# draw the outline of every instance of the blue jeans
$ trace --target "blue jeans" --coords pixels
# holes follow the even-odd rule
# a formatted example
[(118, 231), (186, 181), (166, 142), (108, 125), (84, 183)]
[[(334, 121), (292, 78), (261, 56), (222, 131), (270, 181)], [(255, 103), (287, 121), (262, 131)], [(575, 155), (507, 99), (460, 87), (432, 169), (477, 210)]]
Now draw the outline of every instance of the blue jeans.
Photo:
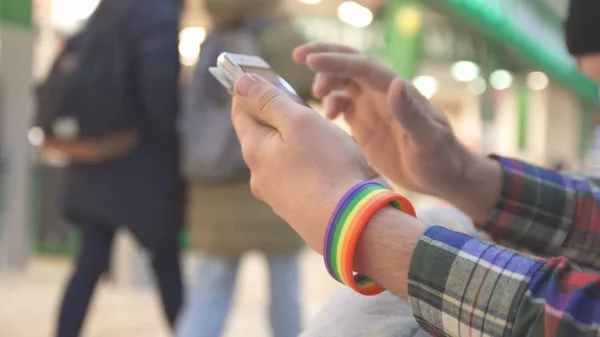
[[(196, 279), (194, 288), (190, 290), (190, 295), (183, 311), (180, 316), (176, 331), (176, 337), (217, 337), (221, 336), (233, 296), (240, 259), (225, 259), (213, 256), (204, 256), (197, 269)], [(299, 296), (299, 285), (298, 258), (296, 254), (274, 255), (266, 256), (268, 262), (270, 274), (270, 289), (271, 301), (269, 311), (270, 322), (274, 337), (296, 337), (300, 334), (301, 318)]]

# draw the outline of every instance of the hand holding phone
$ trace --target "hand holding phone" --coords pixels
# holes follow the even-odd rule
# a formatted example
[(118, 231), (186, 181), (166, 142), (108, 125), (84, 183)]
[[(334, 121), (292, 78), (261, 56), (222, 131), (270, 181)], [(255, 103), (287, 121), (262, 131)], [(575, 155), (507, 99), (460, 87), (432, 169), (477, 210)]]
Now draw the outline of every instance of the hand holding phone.
[(298, 95), (292, 86), (284, 79), (275, 72), (267, 62), (260, 57), (256, 56), (244, 55), (229, 53), (222, 53), (217, 60), (217, 67), (211, 67), (208, 71), (232, 94), (235, 82), (241, 78), (245, 74), (255, 74), (265, 79), (270, 82), (282, 91), (288, 94), (297, 102), (307, 106), (307, 103), (301, 98)]

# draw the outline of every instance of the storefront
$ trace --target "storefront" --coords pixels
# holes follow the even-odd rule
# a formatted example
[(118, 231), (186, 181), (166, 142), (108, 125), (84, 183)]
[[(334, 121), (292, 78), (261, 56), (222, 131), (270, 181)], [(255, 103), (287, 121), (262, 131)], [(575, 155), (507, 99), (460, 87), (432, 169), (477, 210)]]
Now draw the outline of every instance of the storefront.
[[(508, 0), (489, 1), (467, 0), (430, 0), (421, 2), (398, 0), (389, 12), (389, 20), (401, 34), (390, 34), (391, 57), (396, 58), (403, 54), (402, 46), (406, 40), (417, 40), (420, 47), (414, 55), (419, 59), (415, 67), (403, 67), (415, 71), (403, 73), (412, 78), (424, 94), (431, 97), (435, 104), (448, 114), (459, 137), (471, 147), (524, 159), (541, 165), (554, 166), (558, 161), (570, 169), (580, 169), (583, 152), (590, 130), (590, 120), (598, 100), (598, 86), (577, 70), (574, 60), (568, 53), (564, 44), (561, 19), (541, 1), (528, 2)], [(415, 16), (421, 15), (423, 24), (420, 30), (408, 38), (402, 23), (404, 17)]]
[[(579, 169), (584, 145), (589, 135), (591, 115), (598, 100), (598, 87), (577, 70), (563, 43), (560, 21), (545, 10), (542, 0), (527, 2), (512, 0), (395, 0), (391, 1), (373, 0), (352, 1), (334, 0), (287, 0), (290, 11), (309, 40), (331, 41), (355, 47), (389, 65), (400, 74), (408, 78), (448, 116), (461, 141), (473, 149), (523, 158), (541, 165), (554, 165), (558, 160), (571, 169)], [(37, 79), (44, 76), (61, 44), (61, 37), (76, 30), (94, 10), (100, 0), (36, 0), (36, 20), (39, 30), (35, 69)], [(51, 168), (37, 174), (38, 183), (36, 223), (52, 223), (56, 226), (38, 227), (39, 248), (45, 251), (67, 251), (74, 246), (75, 239), (48, 204), (57, 194), (60, 176)], [(201, 1), (188, 0), (183, 14), (179, 51), (185, 74), (189, 75), (198, 59), (201, 44), (210, 28), (209, 20), (201, 7)]]
[(487, 153), (494, 152), (525, 159), (540, 165), (553, 166), (559, 162), (570, 169), (580, 169), (583, 150), (590, 132), (590, 120), (598, 100), (598, 87), (578, 70), (573, 58), (569, 55), (564, 44), (561, 19), (540, 0), (526, 2), (513, 0), (480, 1), (476, 0), (396, 0), (388, 2), (385, 8), (380, 1), (360, 1), (373, 12), (369, 24), (358, 24), (368, 16), (360, 16), (359, 12), (354, 13), (355, 22), (349, 22), (340, 17), (341, 2), (331, 1), (320, 9), (314, 4), (311, 11), (297, 1), (292, 1), (300, 16), (298, 22), (310, 39), (335, 42), (353, 46), (388, 64), (400, 74), (408, 78), (448, 116), (460, 139), (469, 147)]

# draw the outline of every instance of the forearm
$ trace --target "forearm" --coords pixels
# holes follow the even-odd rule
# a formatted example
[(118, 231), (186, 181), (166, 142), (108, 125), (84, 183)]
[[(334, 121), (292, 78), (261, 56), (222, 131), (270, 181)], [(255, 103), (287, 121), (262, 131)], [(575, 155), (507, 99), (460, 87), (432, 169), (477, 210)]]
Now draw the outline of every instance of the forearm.
[(413, 252), (421, 236), (429, 226), (425, 223), (390, 207), (388, 207), (377, 213), (371, 220), (364, 231), (358, 244), (355, 257), (355, 265), (356, 271), (367, 275), (375, 280), (382, 286), (404, 299), (408, 297), (407, 287), (408, 281), (408, 272)]

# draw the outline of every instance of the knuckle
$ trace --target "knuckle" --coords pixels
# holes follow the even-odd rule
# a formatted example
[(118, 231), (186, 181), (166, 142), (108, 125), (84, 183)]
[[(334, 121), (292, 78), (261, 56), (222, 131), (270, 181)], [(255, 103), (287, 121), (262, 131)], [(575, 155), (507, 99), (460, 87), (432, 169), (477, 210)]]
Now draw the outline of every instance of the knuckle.
[(256, 163), (257, 159), (257, 151), (255, 147), (249, 146), (242, 146), (242, 155), (244, 160), (248, 165), (251, 169)]
[(232, 109), (230, 115), (231, 121), (234, 126), (237, 126), (239, 123), (239, 117), (238, 111), (234, 108), (236, 107), (232, 107)]
[(243, 112), (243, 107), (237, 102), (232, 105), (230, 112), (230, 115), (231, 121), (234, 126), (236, 130), (241, 127), (243, 123), (242, 120), (241, 115)]
[(307, 113), (298, 113), (290, 117), (290, 123), (293, 127), (295, 129), (303, 129), (311, 127), (314, 121), (314, 116), (311, 115), (313, 114)]
[(254, 174), (251, 176), (250, 183), (250, 188), (251, 192), (256, 198), (261, 199), (260, 185), (255, 175)]
[(234, 98), (232, 102), (230, 111), (233, 116), (235, 114), (242, 109), (242, 106), (237, 98)]
[(282, 98), (282, 94), (275, 89), (269, 89), (262, 93), (259, 98), (258, 102), (258, 106), (260, 110), (260, 111), (264, 111), (274, 104)]

